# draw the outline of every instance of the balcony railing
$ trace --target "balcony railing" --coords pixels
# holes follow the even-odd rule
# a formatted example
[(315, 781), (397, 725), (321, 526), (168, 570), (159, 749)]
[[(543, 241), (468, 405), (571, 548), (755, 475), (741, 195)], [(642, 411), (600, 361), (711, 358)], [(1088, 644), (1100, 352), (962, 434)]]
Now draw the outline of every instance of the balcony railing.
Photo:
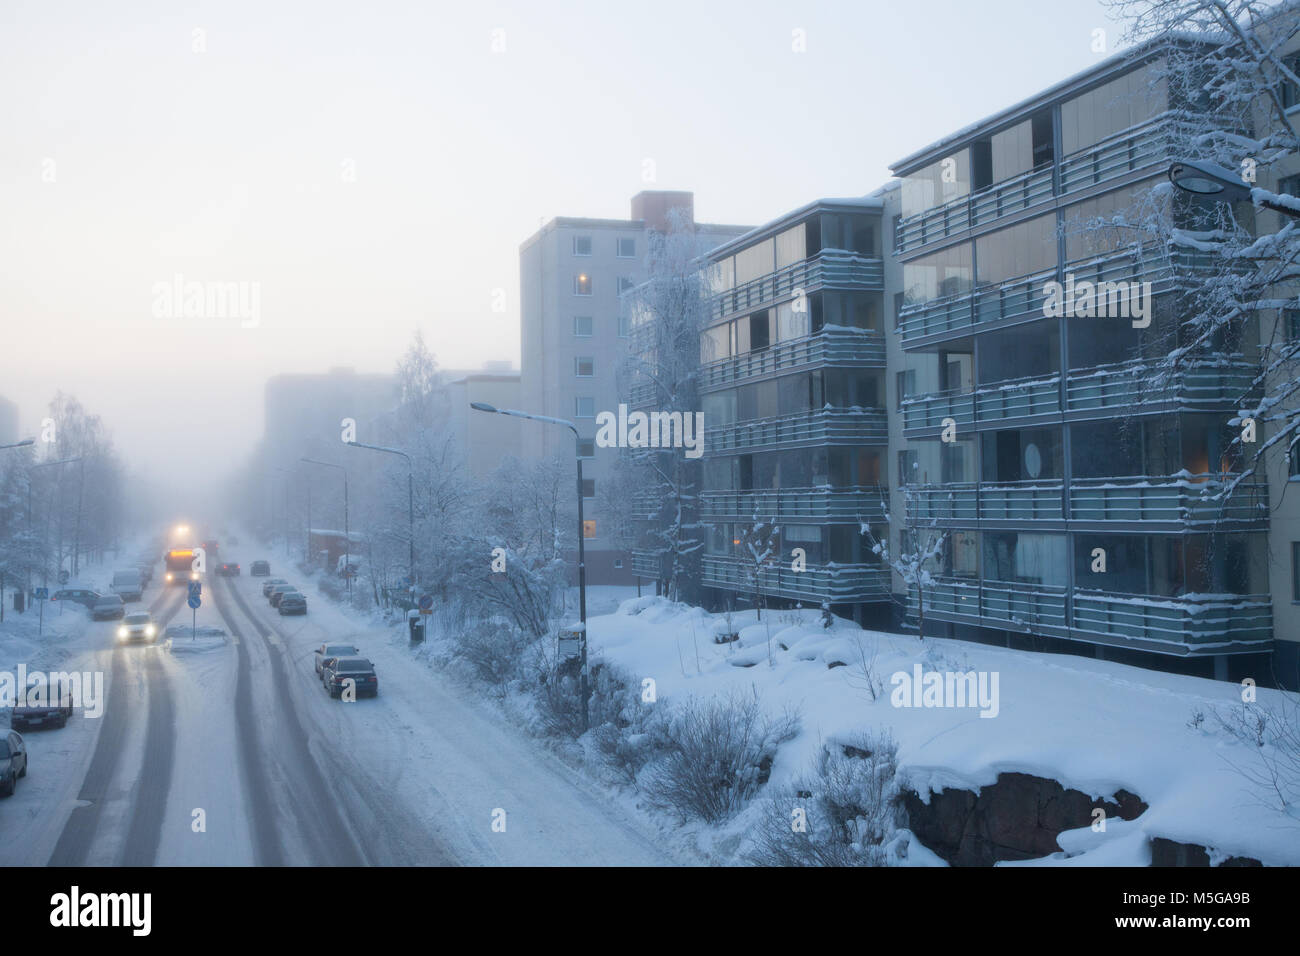
[[(860, 564), (842, 564), (808, 565), (804, 571), (793, 571), (788, 561), (765, 566), (758, 571), (758, 589), (761, 594), (804, 602), (867, 603), (883, 601), (889, 598), (890, 571), (879, 566)], [(702, 562), (702, 581), (707, 586), (749, 594), (755, 590), (753, 568), (731, 556), (705, 555)]]
[(1168, 598), (1076, 590), (1073, 600), (1074, 627), (1076, 631), (1151, 643), (1182, 646), (1186, 653), (1221, 653), (1235, 645), (1265, 644), (1272, 640), (1271, 602), (1268, 595), (1225, 596), (1221, 595), (1190, 595)]
[(723, 451), (814, 444), (886, 444), (888, 435), (886, 411), (876, 408), (826, 408), (706, 428), (706, 454), (715, 454)]
[(1119, 363), (1082, 370), (1070, 370), (1067, 380), (1067, 410), (1071, 412), (1098, 410), (1168, 410), (1172, 408), (1192, 410), (1230, 410), (1250, 394), (1257, 369), (1237, 357), (1218, 364), (1197, 364), (1166, 372), (1141, 361)]
[(1063, 482), (1047, 480), (1029, 480), (1003, 483), (961, 483), (908, 487), (905, 492), (909, 512), (921, 520), (935, 520), (943, 522), (970, 522), (978, 519), (999, 521), (1062, 520), (1064, 507)]
[[(1147, 169), (1165, 167), (1173, 158), (1186, 156), (1186, 144), (1210, 128), (1230, 128), (1230, 119), (1206, 114), (1191, 119), (1168, 111), (1135, 128), (1128, 129), (1059, 160), (1061, 197)], [(903, 254), (930, 243), (961, 234), (972, 226), (979, 226), (1042, 204), (1052, 198), (1052, 167), (1048, 164), (900, 221), (894, 251)]]
[[(924, 591), (925, 613), (983, 619), (990, 627), (1007, 626), (1023, 628), (1046, 625), (1059, 627), (1064, 625), (1066, 618), (1065, 588), (1010, 582), (982, 582), (950, 578), (937, 580)], [(915, 616), (917, 609), (917, 594), (914, 588), (908, 598), (909, 615)]]
[(940, 427), (944, 418), (952, 418), (958, 426), (971, 425), (977, 422), (998, 422), (1045, 414), (1060, 413), (1059, 375), (1033, 377), (1000, 382), (965, 393), (953, 390), (908, 397), (901, 402), (905, 430), (920, 430)]
[(786, 373), (809, 367), (885, 368), (886, 348), (883, 332), (869, 330), (847, 329), (827, 329), (814, 335), (776, 344), (765, 349), (714, 361), (702, 366), (700, 380), (701, 390), (710, 391), (760, 377)]
[(1268, 518), (1267, 488), (1263, 483), (1249, 482), (1239, 485), (1230, 496), (1225, 497), (1225, 481), (1219, 475), (1194, 475), (1186, 472), (1172, 476), (1121, 478), (1076, 479), (1071, 484), (1070, 519), (1079, 521), (1132, 523), (1152, 521), (1215, 525), (1222, 523), (1264, 524)]
[(701, 516), (704, 521), (750, 521), (755, 513), (764, 518), (775, 518), (779, 523), (804, 519), (826, 523), (855, 523), (859, 518), (870, 521), (880, 520), (889, 491), (878, 487), (834, 487), (824, 486), (741, 491), (705, 491), (701, 497)]
[(711, 315), (714, 320), (754, 310), (795, 294), (796, 289), (807, 291), (827, 287), (849, 291), (883, 291), (883, 260), (850, 252), (825, 250), (813, 258), (806, 259), (714, 295), (711, 304)]

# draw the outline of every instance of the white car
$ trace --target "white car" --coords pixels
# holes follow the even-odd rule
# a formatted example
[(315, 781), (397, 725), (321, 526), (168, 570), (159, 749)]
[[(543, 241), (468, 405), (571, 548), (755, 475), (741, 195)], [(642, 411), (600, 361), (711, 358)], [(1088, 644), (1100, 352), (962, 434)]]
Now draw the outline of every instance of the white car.
[(127, 613), (117, 631), (118, 641), (123, 643), (132, 642), (153, 642), (157, 635), (157, 628), (151, 613), (146, 611)]

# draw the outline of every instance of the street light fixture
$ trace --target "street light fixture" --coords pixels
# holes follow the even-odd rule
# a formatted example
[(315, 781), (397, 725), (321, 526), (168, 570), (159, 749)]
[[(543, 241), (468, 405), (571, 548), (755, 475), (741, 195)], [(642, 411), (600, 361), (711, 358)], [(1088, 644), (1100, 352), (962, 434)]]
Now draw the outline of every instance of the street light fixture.
[(578, 524), (578, 563), (580, 624), (582, 633), (580, 671), (580, 684), (583, 725), (584, 732), (589, 728), (588, 649), (585, 572), (585, 525), (583, 507), (583, 473), (581, 451), (581, 437), (574, 423), (567, 420), (510, 409), (499, 409), (486, 402), (471, 402), (470, 407), (475, 410), (521, 418), (567, 427), (572, 431), (575, 437), (575, 455), (577, 468)]
[(413, 505), (413, 466), (410, 456), (401, 450), (386, 447), (367, 444), (353, 440), (344, 442), (350, 446), (401, 456), (406, 460), (408, 468), (408, 579), (410, 590), (414, 591), (415, 584), (414, 567), (415, 563)]
[(33, 445), (35, 440), (33, 438), (29, 438), (10, 444), (0, 445), (0, 450), (7, 449), (30, 446)]
[(1199, 161), (1184, 160), (1173, 163), (1168, 170), (1168, 178), (1177, 188), (1194, 195), (1230, 204), (1249, 200), (1259, 206), (1293, 218), (1300, 218), (1300, 212), (1266, 199), (1255, 199), (1253, 190), (1232, 171), (1217, 164)]
[[(299, 461), (325, 467), (335, 468), (341, 471), (343, 475), (344, 503), (345, 531), (345, 576), (350, 600), (352, 590), (351, 579), (350, 544), (349, 508), (348, 475), (344, 466), (310, 458), (302, 457)], [(309, 519), (308, 540), (310, 544), (311, 529)]]

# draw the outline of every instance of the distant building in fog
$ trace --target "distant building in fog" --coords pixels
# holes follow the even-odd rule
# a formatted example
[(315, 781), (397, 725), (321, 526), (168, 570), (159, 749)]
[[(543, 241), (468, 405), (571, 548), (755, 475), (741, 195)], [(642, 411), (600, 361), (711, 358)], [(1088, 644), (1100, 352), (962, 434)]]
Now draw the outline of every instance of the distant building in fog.
[(269, 379), (265, 387), (265, 419), (264, 440), (272, 455), (292, 452), (295, 458), (300, 450), (324, 441), (341, 443), (342, 420), (350, 418), (358, 424), (358, 440), (365, 440), (364, 427), (393, 409), (397, 401), (396, 380), (392, 373), (359, 373), (348, 367), (337, 367), (323, 373), (282, 374)]
[(12, 443), (19, 440), (18, 431), (18, 409), (14, 403), (0, 396), (0, 444)]

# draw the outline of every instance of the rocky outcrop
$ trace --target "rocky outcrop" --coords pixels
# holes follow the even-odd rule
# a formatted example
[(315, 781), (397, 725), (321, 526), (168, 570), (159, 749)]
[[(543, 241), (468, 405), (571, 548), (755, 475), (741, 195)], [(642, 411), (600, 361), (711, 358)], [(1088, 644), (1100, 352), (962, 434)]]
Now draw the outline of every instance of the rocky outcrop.
[[(1183, 843), (1155, 836), (1151, 841), (1151, 865), (1166, 867), (1207, 867), (1211, 865), (1209, 852), (1206, 847), (1197, 844)], [(1216, 865), (1223, 867), (1258, 867), (1264, 864), (1255, 858), (1229, 856)]]

